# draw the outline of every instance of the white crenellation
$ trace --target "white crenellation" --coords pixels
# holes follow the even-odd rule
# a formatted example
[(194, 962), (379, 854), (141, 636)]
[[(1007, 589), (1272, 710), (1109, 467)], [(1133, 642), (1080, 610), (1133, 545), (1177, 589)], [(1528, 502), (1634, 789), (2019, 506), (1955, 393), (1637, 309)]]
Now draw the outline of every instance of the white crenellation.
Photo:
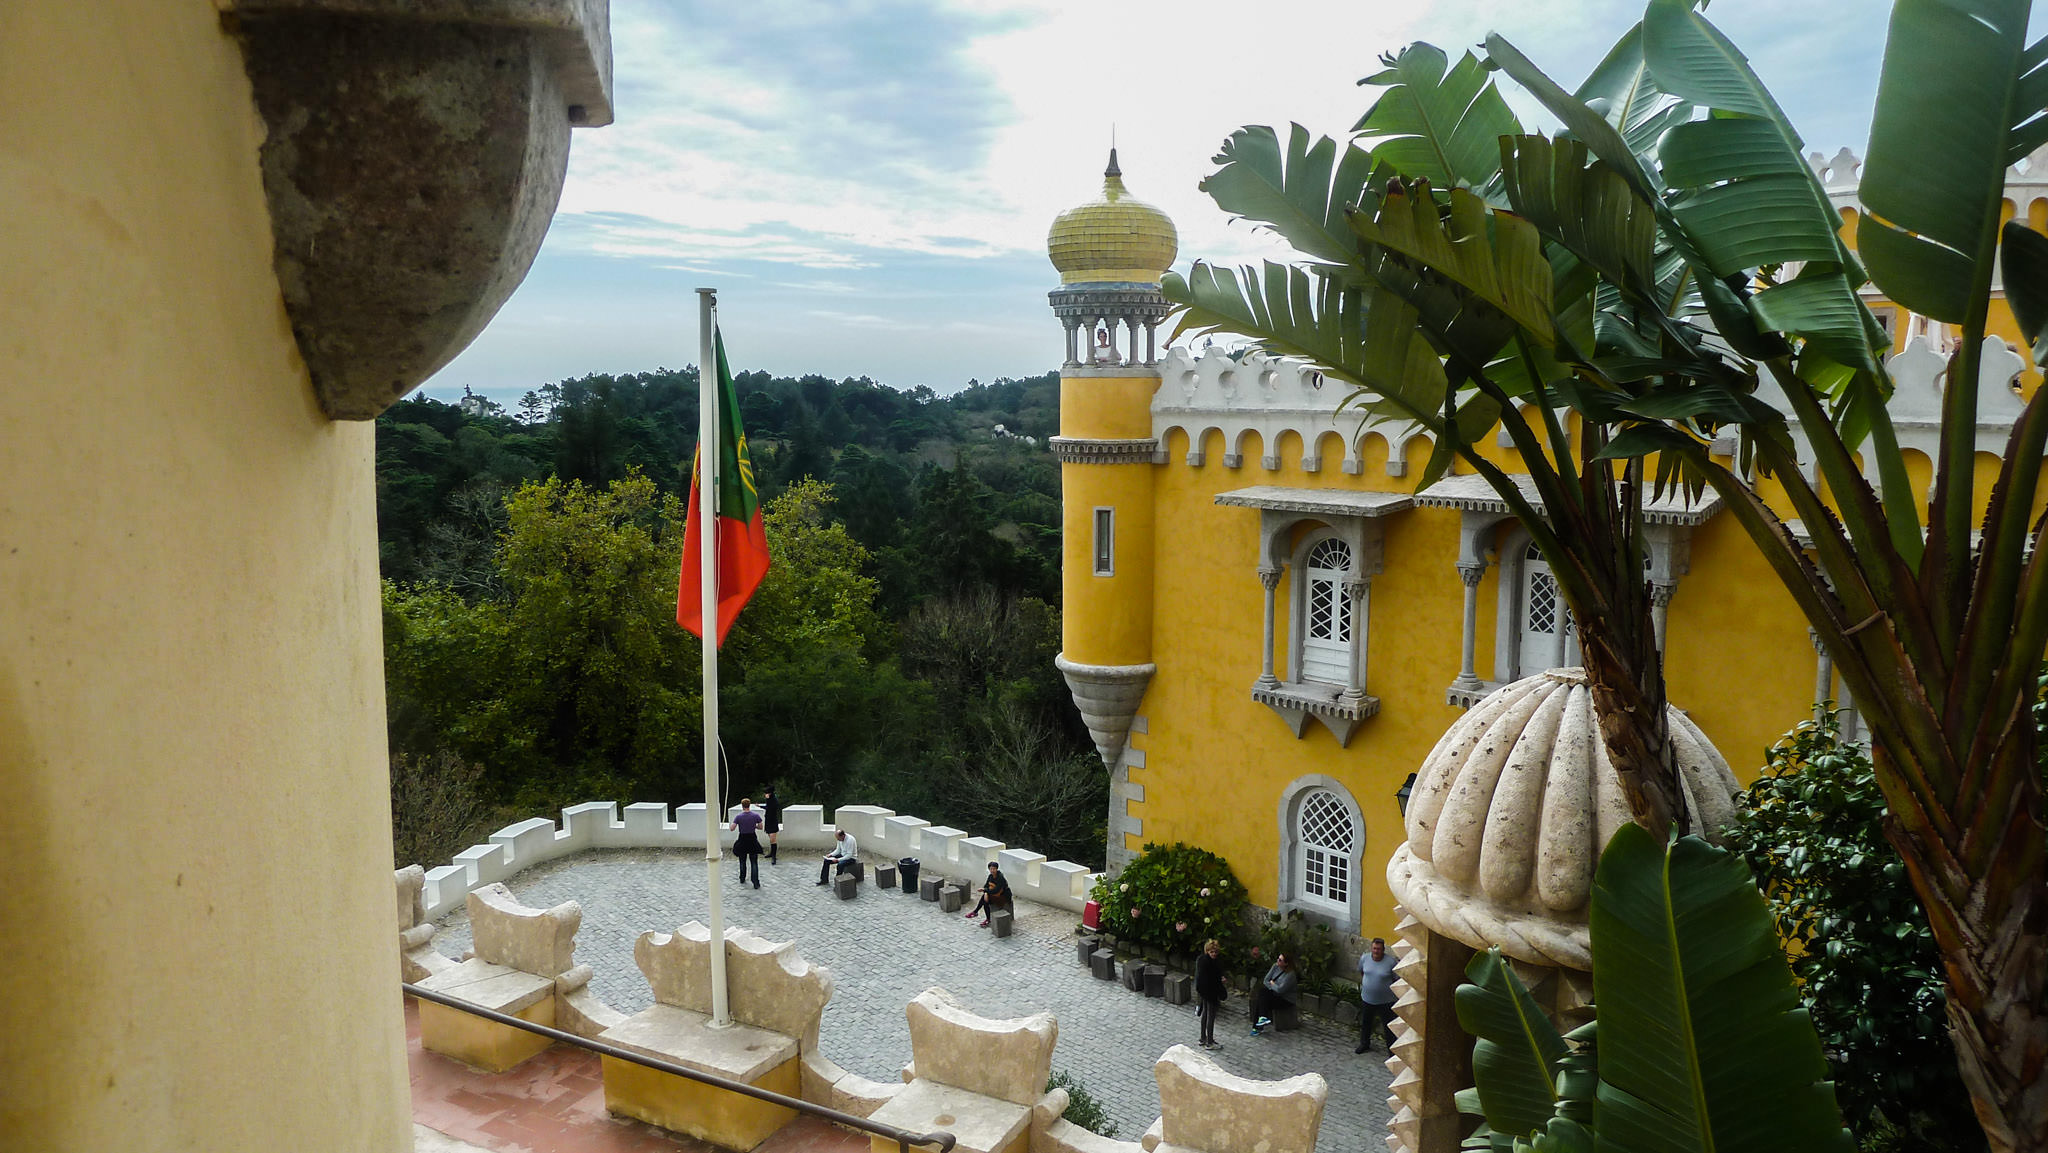
[[(1207, 460), (1205, 446), (1210, 433), (1222, 434), (1222, 464), (1238, 469), (1253, 461), (1269, 472), (1292, 462), (1313, 474), (1329, 469), (1353, 476), (1364, 473), (1364, 447), (1373, 436), (1385, 442), (1386, 475), (1405, 475), (1406, 445), (1419, 436), (1427, 446), (1428, 434), (1420, 426), (1403, 422), (1367, 422), (1358, 411), (1337, 412), (1350, 387), (1303, 361), (1248, 352), (1237, 358), (1215, 347), (1197, 354), (1181, 346), (1167, 350), (1160, 362), (1161, 381), (1151, 405), (1154, 438), (1158, 446), (1154, 462), (1168, 462), (1168, 435), (1177, 430), (1186, 436), (1186, 464), (1200, 468)], [(1290, 431), (1300, 438), (1299, 448), (1280, 449), (1282, 436)]]
[[(845, 805), (834, 812), (839, 824), (826, 823), (821, 805), (792, 805), (784, 809), (779, 845), (792, 851), (827, 851), (841, 824), (856, 838), (862, 855), (888, 860), (917, 856), (924, 874), (979, 883), (990, 861), (1001, 863), (1017, 897), (1080, 912), (1098, 874), (1086, 866), (1063, 860), (1047, 860), (1044, 855), (873, 805)], [(428, 923), (459, 909), (470, 891), (505, 880), (539, 864), (589, 850), (637, 848), (704, 849), (703, 804), (670, 807), (656, 802), (625, 805), (623, 817), (615, 802), (590, 802), (565, 807), (560, 825), (541, 817), (520, 821), (492, 834), (488, 843), (457, 852), (453, 863), (425, 870), (421, 886), (422, 919)], [(727, 828), (720, 839), (728, 852), (734, 833)]]

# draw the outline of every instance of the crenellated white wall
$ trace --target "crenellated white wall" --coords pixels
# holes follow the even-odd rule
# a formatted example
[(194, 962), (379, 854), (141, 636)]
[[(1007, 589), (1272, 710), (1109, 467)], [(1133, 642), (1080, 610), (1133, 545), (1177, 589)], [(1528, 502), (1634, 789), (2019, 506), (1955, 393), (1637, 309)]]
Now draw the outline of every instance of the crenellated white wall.
[[(779, 845), (794, 851), (827, 851), (841, 826), (856, 840), (863, 857), (887, 861), (917, 856), (923, 874), (980, 882), (990, 861), (999, 862), (1018, 898), (1080, 912), (1097, 876), (1088, 867), (1033, 852), (877, 806), (847, 805), (836, 809), (837, 824), (825, 823), (821, 805), (793, 805), (784, 809)], [(588, 850), (633, 848), (704, 849), (704, 805), (627, 804), (622, 815), (616, 802), (589, 802), (564, 808), (560, 824), (542, 817), (511, 824), (491, 835), (489, 842), (457, 852), (452, 863), (427, 869), (423, 897), (427, 920), (435, 920), (461, 907), (471, 889), (505, 880), (533, 866)], [(726, 828), (720, 838), (728, 853), (735, 833)]]
[[(1396, 477), (1405, 474), (1404, 448), (1412, 438), (1429, 436), (1419, 425), (1402, 422), (1365, 423), (1357, 410), (1338, 413), (1337, 406), (1350, 390), (1348, 382), (1327, 378), (1310, 363), (1251, 351), (1237, 358), (1216, 347), (1197, 355), (1182, 346), (1168, 349), (1160, 361), (1161, 382), (1152, 400), (1153, 433), (1158, 443), (1154, 463), (1164, 463), (1169, 433), (1178, 428), (1188, 436), (1188, 458), (1182, 464), (1203, 466), (1205, 438), (1213, 430), (1223, 434), (1225, 468), (1258, 465), (1269, 471), (1281, 468), (1277, 445), (1282, 434), (1291, 430), (1300, 437), (1303, 471), (1340, 470), (1347, 475), (1361, 475), (1366, 441), (1375, 436), (1387, 441), (1387, 473)], [(1257, 458), (1249, 457), (1252, 433), (1257, 433)]]

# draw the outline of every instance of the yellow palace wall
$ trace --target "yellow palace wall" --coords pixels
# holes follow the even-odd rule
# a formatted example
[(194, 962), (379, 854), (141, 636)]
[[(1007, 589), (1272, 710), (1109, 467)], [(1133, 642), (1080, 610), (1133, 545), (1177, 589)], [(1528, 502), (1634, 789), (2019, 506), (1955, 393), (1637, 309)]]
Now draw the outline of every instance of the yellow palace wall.
[[(1245, 467), (1225, 468), (1221, 434), (1210, 432), (1203, 467), (1187, 466), (1187, 437), (1175, 431), (1163, 446), (1168, 464), (1150, 466), (1155, 520), (1152, 656), (1159, 667), (1139, 711), (1146, 725), (1129, 738), (1145, 762), (1128, 773), (1145, 798), (1128, 806), (1144, 830), (1126, 843), (1188, 841), (1225, 855), (1257, 903), (1271, 909), (1277, 901), (1282, 791), (1311, 773), (1339, 780), (1361, 807), (1365, 831), (1359, 878), (1362, 937), (1391, 936), (1395, 924), (1383, 866), (1403, 835), (1395, 791), (1463, 710), (1446, 703), (1445, 691), (1459, 671), (1464, 591), (1455, 572), (1461, 515), (1455, 510), (1417, 508), (1383, 518), (1384, 570), (1372, 579), (1367, 637), (1368, 689), (1382, 704), (1342, 748), (1322, 725), (1311, 723), (1300, 740), (1249, 692), (1262, 667), (1263, 591), (1256, 574), (1258, 512), (1214, 504), (1217, 493), (1257, 484), (1411, 492), (1427, 453), (1411, 450), (1407, 476), (1387, 476), (1383, 452), (1367, 454), (1364, 475), (1347, 477), (1326, 454), (1321, 472), (1303, 472), (1299, 438), (1284, 435), (1279, 470), (1266, 471), (1256, 434), (1241, 449)], [(1699, 722), (1745, 782), (1754, 778), (1769, 744), (1810, 712), (1816, 662), (1803, 619), (1733, 520), (1723, 514), (1694, 530), (1691, 568), (1669, 608), (1669, 698)], [(1491, 567), (1479, 590), (1476, 665), (1482, 678), (1493, 673), (1498, 567)], [(1276, 661), (1287, 659), (1290, 579), (1283, 579), (1276, 605)]]
[[(319, 412), (280, 300), (257, 158), (262, 135), (239, 53), (211, 0), (11, 0), (0, 16), (0, 528), (0, 912), (8, 962), (0, 968), (0, 1150), (42, 1153), (273, 1150), (398, 1153), (412, 1143), (394, 939), (371, 424), (330, 422)], [(278, 877), (327, 876), (319, 888), (281, 887)]]

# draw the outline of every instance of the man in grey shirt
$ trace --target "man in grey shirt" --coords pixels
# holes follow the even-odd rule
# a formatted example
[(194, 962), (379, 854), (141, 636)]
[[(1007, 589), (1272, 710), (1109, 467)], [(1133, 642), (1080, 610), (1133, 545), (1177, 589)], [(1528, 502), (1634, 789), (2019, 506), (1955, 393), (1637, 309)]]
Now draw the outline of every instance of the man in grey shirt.
[(1395, 1036), (1390, 1024), (1394, 1016), (1395, 995), (1392, 989), (1396, 960), (1386, 952), (1384, 939), (1374, 938), (1369, 953), (1360, 957), (1361, 1031), (1356, 1053), (1367, 1053), (1375, 1023), (1383, 1025), (1386, 1038), (1387, 1051), (1390, 1055)]

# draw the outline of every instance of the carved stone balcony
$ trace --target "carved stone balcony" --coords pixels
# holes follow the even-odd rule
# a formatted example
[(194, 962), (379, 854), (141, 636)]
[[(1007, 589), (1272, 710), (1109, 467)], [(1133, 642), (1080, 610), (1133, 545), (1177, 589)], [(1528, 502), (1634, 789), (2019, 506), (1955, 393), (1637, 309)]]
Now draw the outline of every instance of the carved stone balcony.
[(1380, 707), (1379, 698), (1368, 694), (1348, 698), (1343, 687), (1315, 682), (1279, 682), (1270, 686), (1255, 682), (1251, 691), (1252, 699), (1270, 708), (1283, 720), (1298, 739), (1304, 736), (1311, 717), (1322, 724), (1337, 738), (1341, 748), (1346, 745), (1360, 723), (1376, 714)]

